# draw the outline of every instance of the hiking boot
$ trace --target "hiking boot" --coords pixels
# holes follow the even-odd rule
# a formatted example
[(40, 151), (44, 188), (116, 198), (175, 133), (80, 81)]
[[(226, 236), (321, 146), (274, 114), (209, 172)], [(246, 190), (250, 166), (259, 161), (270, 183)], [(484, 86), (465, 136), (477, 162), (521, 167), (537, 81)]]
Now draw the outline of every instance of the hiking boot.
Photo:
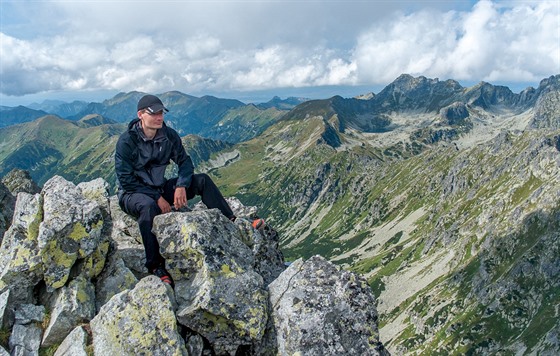
[(167, 270), (162, 266), (155, 268), (152, 272), (155, 276), (159, 277), (161, 281), (167, 284), (169, 284), (174, 290), (174, 282), (171, 276)]
[(260, 218), (258, 218), (252, 221), (252, 227), (258, 230), (264, 228), (264, 223), (265, 225), (264, 219)]

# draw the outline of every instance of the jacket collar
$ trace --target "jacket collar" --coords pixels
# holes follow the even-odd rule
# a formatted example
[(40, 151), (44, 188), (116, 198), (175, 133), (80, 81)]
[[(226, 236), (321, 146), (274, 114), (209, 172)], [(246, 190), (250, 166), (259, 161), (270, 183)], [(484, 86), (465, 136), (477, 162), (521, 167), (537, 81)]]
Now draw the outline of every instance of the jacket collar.
[(162, 128), (157, 130), (155, 137), (151, 140), (146, 137), (141, 127), (140, 119), (136, 118), (129, 123), (128, 129), (130, 133), (138, 138), (143, 140), (144, 142), (153, 141), (160, 141), (164, 139), (165, 137), (165, 133), (164, 133), (167, 128), (167, 127), (164, 121), (162, 127)]

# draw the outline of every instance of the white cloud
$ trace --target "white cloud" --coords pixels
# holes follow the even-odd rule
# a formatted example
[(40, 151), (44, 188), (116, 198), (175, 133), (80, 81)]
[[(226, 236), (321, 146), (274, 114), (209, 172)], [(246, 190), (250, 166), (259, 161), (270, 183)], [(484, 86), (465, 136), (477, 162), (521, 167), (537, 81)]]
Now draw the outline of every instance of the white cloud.
[(426, 8), (419, 11), (395, 12), (399, 6), (418, 6), (418, 2), (310, 1), (292, 2), (270, 1), (166, 1), (156, 2), (119, 0), (115, 2), (74, 1), (37, 3), (36, 16), (48, 13), (52, 22), (39, 21), (38, 26), (54, 25), (49, 31), (19, 37), (8, 25), (0, 34), (0, 73), (1, 95), (21, 95), (45, 91), (106, 89), (120, 91), (138, 90), (156, 92), (179, 90), (186, 92), (259, 90), (286, 87), (304, 87), (324, 85), (386, 85), (403, 73), (448, 79), (479, 81), (535, 81), (560, 72), (560, 6), (557, 1), (502, 2), (483, 0), (468, 9), (435, 8), (452, 4), (465, 6), (465, 2), (425, 2)]
[(362, 35), (358, 40), (353, 59), (357, 64), (360, 82), (387, 82), (402, 73), (460, 80), (513, 81), (537, 81), (550, 75), (560, 73), (560, 4), (550, 1), (523, 3), (514, 3), (514, 8), (502, 8), (496, 3), (483, 0), (476, 4), (469, 13), (447, 12), (422, 12), (395, 17), (386, 27), (376, 26)]

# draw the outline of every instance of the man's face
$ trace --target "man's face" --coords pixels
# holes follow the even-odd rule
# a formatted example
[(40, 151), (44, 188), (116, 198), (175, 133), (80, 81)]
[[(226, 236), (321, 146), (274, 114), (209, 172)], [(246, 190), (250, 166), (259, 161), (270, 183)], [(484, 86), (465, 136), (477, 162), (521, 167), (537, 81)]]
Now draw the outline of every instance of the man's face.
[(141, 120), (143, 129), (157, 129), (161, 128), (164, 120), (163, 110), (155, 113), (151, 113), (147, 110), (138, 111), (138, 118)]

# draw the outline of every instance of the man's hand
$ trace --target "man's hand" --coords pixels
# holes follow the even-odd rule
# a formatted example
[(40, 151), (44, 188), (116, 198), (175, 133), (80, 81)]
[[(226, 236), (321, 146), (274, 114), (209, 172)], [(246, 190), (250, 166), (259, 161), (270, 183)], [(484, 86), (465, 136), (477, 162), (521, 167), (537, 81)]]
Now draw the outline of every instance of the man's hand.
[(171, 207), (169, 203), (161, 196), (160, 197), (157, 201), (157, 203), (162, 213), (168, 213), (171, 211)]
[(174, 196), (174, 208), (179, 209), (185, 206), (187, 206), (187, 200), (186, 191), (185, 187), (178, 187), (175, 189)]

